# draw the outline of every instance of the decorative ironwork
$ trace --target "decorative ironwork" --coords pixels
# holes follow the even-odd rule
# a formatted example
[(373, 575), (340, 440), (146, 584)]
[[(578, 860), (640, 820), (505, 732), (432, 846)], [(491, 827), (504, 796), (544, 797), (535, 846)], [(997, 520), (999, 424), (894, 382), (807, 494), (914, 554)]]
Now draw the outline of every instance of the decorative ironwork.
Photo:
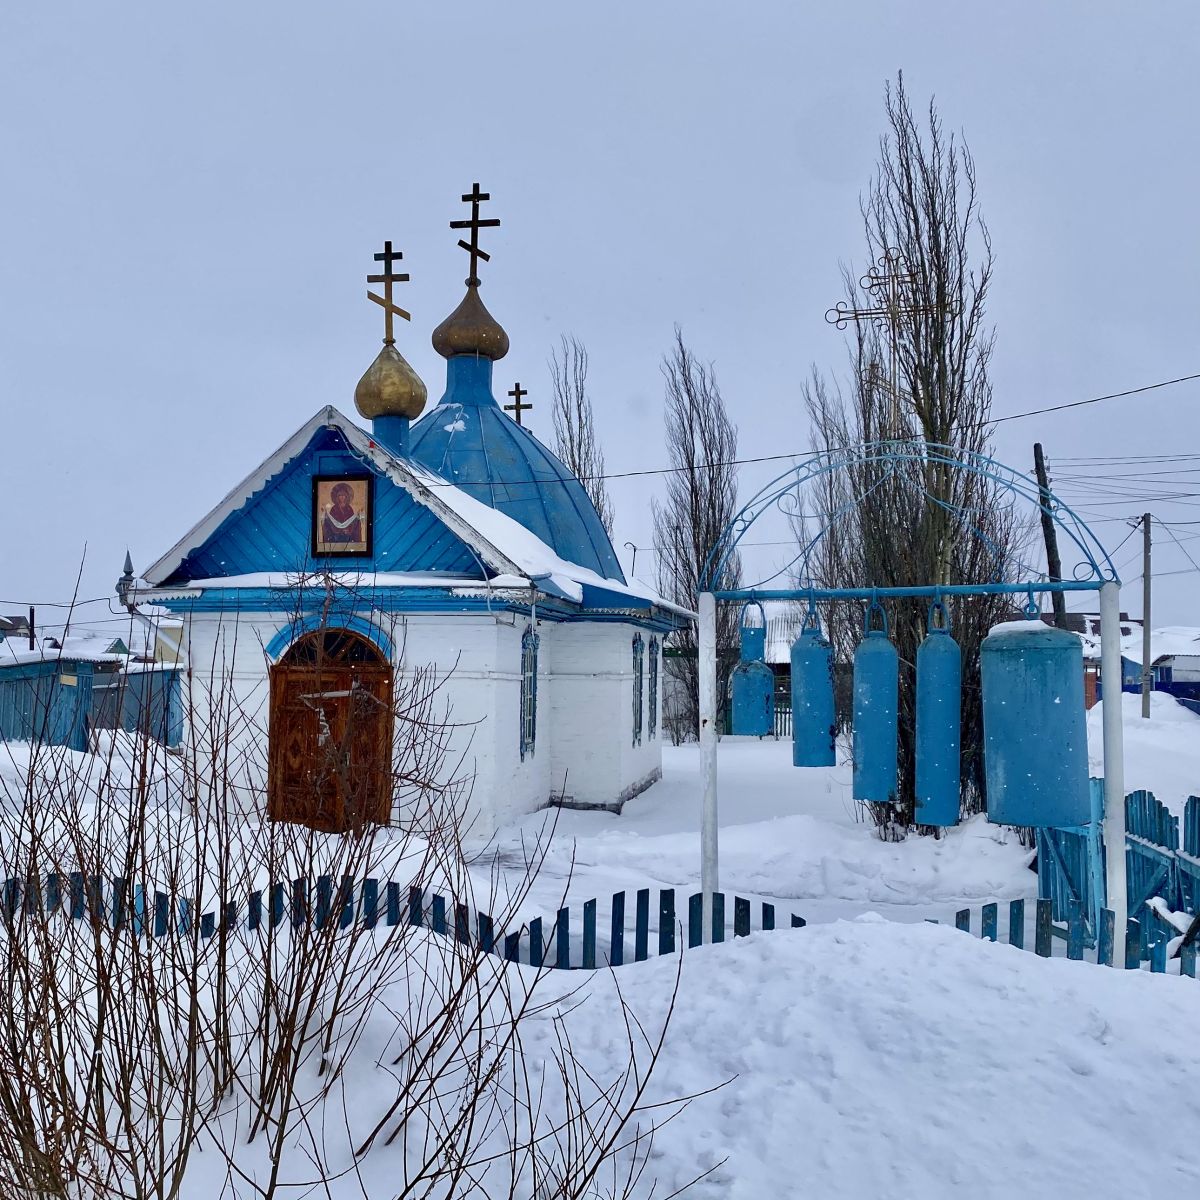
[(385, 309), (385, 330), (384, 345), (394, 345), (393, 317), (398, 316), (405, 320), (411, 320), (410, 313), (393, 303), (392, 287), (394, 283), (407, 282), (411, 279), (408, 273), (398, 273), (393, 271), (393, 264), (403, 258), (402, 252), (393, 250), (391, 240), (386, 240), (382, 252), (373, 254), (374, 261), (383, 263), (383, 273), (367, 275), (367, 282), (375, 284), (380, 283), (384, 284), (384, 293), (382, 297), (370, 290), (367, 293), (368, 298)]
[[(1044, 500), (1036, 480), (985, 455), (913, 438), (869, 443), (855, 447), (815, 453), (766, 484), (734, 516), (710, 552), (701, 575), (700, 591), (719, 589), (726, 565), (741, 540), (764, 514), (772, 510), (799, 510), (808, 484), (833, 472), (854, 471), (869, 475), (874, 480), (866, 492), (840, 508), (813, 536), (797, 538), (797, 553), (769, 577), (740, 590), (753, 590), (797, 571), (801, 579), (810, 575), (811, 554), (831, 526), (904, 468), (913, 465), (942, 467), (966, 472), (993, 481), (1010, 494), (1048, 514), (1081, 557), (1074, 571), (1074, 587), (1096, 586), (1105, 581), (1119, 581), (1119, 575), (1103, 545), (1079, 515), (1051, 494)], [(988, 541), (971, 512), (924, 491), (930, 502), (967, 516), (974, 535)]]
[(517, 381), (512, 389), (505, 394), (514, 398), (514, 404), (503, 405), (504, 411), (513, 413), (515, 422), (520, 426), (524, 425), (521, 418), (523, 412), (531, 410), (533, 406), (532, 403), (522, 404), (522, 397), (529, 394), (527, 389), (523, 389)]
[(470, 258), (470, 271), (466, 281), (467, 286), (479, 287), (480, 281), (477, 270), (478, 259), (487, 262), (491, 260), (489, 254), (480, 247), (478, 237), (480, 229), (500, 227), (500, 219), (482, 219), (479, 214), (479, 204), (490, 200), (490, 193), (481, 192), (479, 183), (475, 181), (471, 192), (460, 197), (463, 202), (472, 204), (470, 219), (450, 222), (450, 229), (470, 229), (470, 242), (460, 239), (458, 245), (469, 252)]
[(893, 427), (898, 421), (900, 400), (899, 383), (899, 339), (903, 318), (953, 312), (947, 305), (915, 303), (910, 294), (916, 278), (908, 269), (899, 250), (890, 247), (881, 259), (860, 280), (860, 286), (878, 302), (872, 307), (859, 308), (849, 307), (841, 300), (825, 314), (825, 320), (840, 330), (846, 329), (850, 323), (870, 323), (888, 334), (889, 352), (889, 378), (886, 384), (878, 378), (878, 364), (873, 362), (868, 366), (870, 386), (887, 388), (891, 399)]

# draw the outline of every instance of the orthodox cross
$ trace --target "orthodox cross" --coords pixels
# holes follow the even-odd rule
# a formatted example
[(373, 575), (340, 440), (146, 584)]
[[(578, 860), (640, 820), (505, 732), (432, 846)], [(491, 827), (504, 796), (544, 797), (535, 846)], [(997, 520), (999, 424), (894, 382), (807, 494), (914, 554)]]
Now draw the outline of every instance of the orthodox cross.
[(411, 320), (410, 314), (393, 303), (392, 288), (393, 283), (410, 281), (409, 273), (393, 273), (393, 264), (403, 258), (402, 252), (392, 250), (392, 241), (386, 240), (382, 253), (375, 253), (373, 257), (375, 261), (383, 263), (383, 273), (367, 275), (367, 283), (384, 283), (384, 293), (382, 297), (368, 290), (368, 298), (383, 307), (385, 312), (385, 345), (394, 345), (393, 318), (395, 314), (406, 320)]
[[(850, 308), (842, 301), (826, 312), (826, 321), (843, 330), (850, 323), (872, 322), (888, 333), (889, 349), (889, 382), (885, 385), (890, 392), (893, 425), (898, 424), (900, 400), (899, 385), (899, 341), (903, 318), (951, 311), (946, 306), (913, 303), (908, 297), (915, 278), (898, 250), (889, 248), (875, 266), (860, 280), (860, 284), (876, 302), (873, 307)], [(878, 384), (877, 367), (872, 372), (871, 384)]]
[(471, 229), (470, 242), (460, 239), (458, 245), (469, 252), (470, 258), (470, 272), (466, 284), (470, 286), (479, 286), (480, 282), (477, 270), (477, 260), (490, 261), (490, 255), (480, 248), (478, 240), (479, 230), (483, 228), (494, 228), (500, 225), (500, 219), (481, 219), (479, 215), (479, 206), (481, 202), (490, 200), (490, 194), (481, 192), (477, 181), (473, 186), (472, 192), (461, 196), (462, 201), (472, 203), (471, 217), (467, 220), (453, 221), (449, 224), (451, 229)]
[(532, 410), (532, 403), (523, 404), (520, 399), (529, 393), (527, 389), (522, 389), (518, 381), (507, 394), (514, 398), (514, 403), (503, 407), (505, 411), (513, 412), (515, 421), (519, 426), (523, 424), (521, 418), (522, 411)]

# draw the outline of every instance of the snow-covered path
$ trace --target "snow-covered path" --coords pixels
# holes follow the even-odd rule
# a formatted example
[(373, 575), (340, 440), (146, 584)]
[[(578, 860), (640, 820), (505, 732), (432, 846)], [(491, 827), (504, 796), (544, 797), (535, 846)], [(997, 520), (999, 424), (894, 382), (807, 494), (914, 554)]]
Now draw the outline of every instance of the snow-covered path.
[[(861, 819), (849, 794), (849, 768), (795, 769), (787, 741), (725, 738), (720, 746), (720, 883), (725, 892), (776, 902), (781, 912), (792, 911), (818, 923), (873, 910), (896, 920), (948, 919), (957, 907), (1035, 895), (1037, 877), (1026, 867), (1032, 856), (1010, 832), (977, 818), (939, 839), (913, 837), (902, 843), (883, 843)], [(538, 813), (501, 832), (483, 862), (490, 862), (493, 853), (510, 866), (520, 861), (521, 847), (552, 831), (552, 840), (539, 877), (522, 911), (531, 915), (552, 913), (566, 895), (571, 903), (625, 889), (675, 887), (685, 894), (698, 890), (700, 781), (697, 745), (665, 748), (663, 780), (627, 804), (622, 814), (562, 811)]]

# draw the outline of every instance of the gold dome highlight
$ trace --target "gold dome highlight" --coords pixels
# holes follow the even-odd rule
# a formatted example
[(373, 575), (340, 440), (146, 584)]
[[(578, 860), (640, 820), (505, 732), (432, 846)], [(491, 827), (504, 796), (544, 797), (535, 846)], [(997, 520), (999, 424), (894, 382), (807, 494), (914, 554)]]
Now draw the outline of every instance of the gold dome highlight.
[(456, 355), (471, 354), (495, 361), (504, 357), (508, 352), (510, 343), (506, 332), (485, 307), (479, 295), (477, 283), (469, 281), (466, 294), (458, 306), (433, 332), (432, 343), (435, 350), (446, 359)]
[(357, 384), (355, 391), (355, 406), (363, 417), (371, 420), (391, 416), (415, 419), (421, 415), (427, 400), (427, 390), (422, 380), (391, 343), (386, 343)]

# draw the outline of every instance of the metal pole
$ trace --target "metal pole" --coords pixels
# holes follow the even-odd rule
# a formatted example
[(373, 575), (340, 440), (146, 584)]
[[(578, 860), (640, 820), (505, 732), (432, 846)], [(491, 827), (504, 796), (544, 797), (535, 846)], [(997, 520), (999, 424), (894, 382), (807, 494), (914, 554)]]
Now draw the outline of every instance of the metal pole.
[(1151, 582), (1152, 578), (1151, 565), (1151, 529), (1152, 517), (1150, 513), (1145, 513), (1142, 518), (1143, 532), (1143, 625), (1141, 691), (1142, 698), (1141, 713), (1142, 718), (1147, 719), (1150, 715), (1152, 668), (1151, 657)]
[[(1062, 577), (1061, 560), (1057, 544), (1056, 527), (1050, 511), (1051, 498), (1042, 445), (1035, 442), (1034, 447), (1035, 471), (1039, 488), (1042, 530), (1046, 548), (1048, 573), (1050, 581), (1060, 581)], [(1052, 596), (1055, 627), (1067, 629), (1065, 595), (1062, 591), (1054, 591)]]
[(717, 768), (717, 731), (716, 726), (717, 690), (716, 601), (711, 591), (699, 594), (699, 638), (698, 661), (699, 683), (699, 731), (703, 790), (701, 834), (701, 875), (703, 942), (711, 941), (713, 896), (718, 889)]
[(1107, 906), (1115, 914), (1115, 947), (1114, 960), (1118, 965), (1123, 962), (1127, 916), (1126, 865), (1126, 832), (1124, 790), (1120, 632), (1120, 590), (1117, 582), (1107, 582), (1100, 589), (1102, 708), (1104, 790), (1104, 840), (1106, 851)]

